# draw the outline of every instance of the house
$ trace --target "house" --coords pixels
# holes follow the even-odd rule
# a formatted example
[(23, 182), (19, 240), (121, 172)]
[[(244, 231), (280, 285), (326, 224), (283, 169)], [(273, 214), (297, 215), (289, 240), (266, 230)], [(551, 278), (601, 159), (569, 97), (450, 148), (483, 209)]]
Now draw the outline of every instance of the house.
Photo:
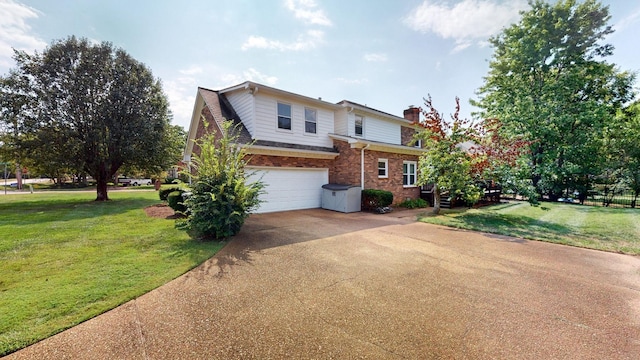
[(414, 107), (405, 110), (403, 118), (346, 100), (336, 104), (248, 81), (241, 84), (216, 91), (198, 87), (184, 156), (185, 162), (189, 162), (193, 153), (198, 151), (193, 140), (205, 134), (205, 122), (219, 132), (221, 122), (225, 119), (232, 120), (239, 125), (240, 133), (238, 141), (243, 144), (253, 143), (248, 150), (251, 155), (249, 165), (262, 179), (267, 186), (259, 212), (267, 212), (321, 207), (321, 186), (328, 183), (358, 185), (365, 189), (369, 188), (389, 190), (393, 193), (395, 202), (400, 202), (408, 198), (418, 198), (421, 190), (416, 186), (418, 157), (423, 151), (419, 145), (411, 145), (420, 111)]

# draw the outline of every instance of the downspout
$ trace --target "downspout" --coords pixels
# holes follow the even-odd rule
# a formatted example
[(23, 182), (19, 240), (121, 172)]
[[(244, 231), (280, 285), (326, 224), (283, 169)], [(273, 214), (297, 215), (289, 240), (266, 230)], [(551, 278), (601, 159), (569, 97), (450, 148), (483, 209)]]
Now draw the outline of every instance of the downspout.
[(183, 158), (183, 162), (186, 163), (189, 176), (189, 182), (188, 180), (189, 185), (192, 185), (192, 176), (193, 176), (191, 168), (191, 155), (184, 155)]
[(367, 148), (369, 148), (370, 144), (367, 144), (366, 146), (361, 149), (361, 190), (363, 190), (365, 189), (364, 185), (365, 181), (365, 168), (364, 157), (364, 153)]

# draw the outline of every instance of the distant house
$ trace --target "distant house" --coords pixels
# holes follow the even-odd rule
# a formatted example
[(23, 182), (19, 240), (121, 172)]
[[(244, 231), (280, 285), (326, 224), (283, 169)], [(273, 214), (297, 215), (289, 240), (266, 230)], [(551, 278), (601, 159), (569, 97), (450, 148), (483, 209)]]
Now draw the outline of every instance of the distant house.
[(418, 198), (421, 190), (416, 186), (418, 157), (423, 151), (419, 145), (410, 144), (416, 129), (414, 125), (420, 113), (418, 108), (410, 108), (404, 111), (403, 118), (346, 100), (335, 104), (248, 81), (241, 84), (217, 91), (198, 87), (185, 152), (185, 163), (190, 161), (192, 153), (198, 151), (193, 141), (205, 133), (203, 116), (209, 126), (220, 132), (222, 119), (229, 119), (239, 124), (241, 133), (238, 141), (244, 144), (255, 143), (248, 149), (251, 156), (250, 167), (262, 175), (267, 188), (259, 212), (267, 212), (321, 207), (321, 186), (330, 182), (392, 191), (396, 203), (409, 198)]

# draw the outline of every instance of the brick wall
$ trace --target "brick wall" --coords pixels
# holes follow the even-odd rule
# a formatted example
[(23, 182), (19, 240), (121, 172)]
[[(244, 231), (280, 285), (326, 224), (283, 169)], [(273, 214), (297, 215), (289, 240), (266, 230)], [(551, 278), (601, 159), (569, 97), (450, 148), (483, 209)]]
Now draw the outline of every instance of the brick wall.
[(408, 145), (412, 142), (414, 134), (416, 133), (415, 129), (411, 127), (402, 126), (401, 129), (401, 143), (404, 145)]
[[(204, 121), (200, 120), (198, 126), (195, 139), (200, 139), (206, 134), (215, 131), (216, 133), (215, 135), (216, 141), (220, 139), (222, 135), (208, 107), (206, 106), (202, 109), (201, 114), (206, 120), (208, 126), (206, 129), (204, 125)], [(200, 155), (201, 151), (197, 143), (195, 143), (192, 151), (194, 155)]]
[[(418, 198), (420, 194), (419, 188), (404, 188), (402, 185), (402, 179), (403, 161), (418, 161), (417, 156), (390, 153), (375, 151), (365, 150), (365, 179), (364, 188), (386, 190), (392, 192), (394, 196), (394, 203), (398, 203), (403, 201), (408, 198)], [(352, 149), (346, 142), (340, 141), (334, 141), (334, 145), (338, 148), (340, 154), (335, 160), (333, 165), (329, 171), (329, 179), (330, 183), (335, 183), (355, 185), (360, 185), (361, 177), (361, 149)], [(388, 159), (388, 178), (378, 178), (378, 160), (382, 158)]]
[[(409, 198), (415, 199), (419, 197), (420, 193), (418, 187), (407, 188), (403, 187), (402, 183), (403, 179), (403, 161), (418, 161), (418, 156), (407, 155), (365, 150), (365, 188), (369, 188), (386, 190), (392, 192), (394, 196), (394, 203), (399, 203)], [(388, 163), (388, 178), (378, 178), (378, 159), (387, 159)]]
[(302, 158), (296, 157), (270, 156), (264, 155), (250, 155), (249, 165), (252, 166), (281, 167), (289, 167), (312, 168), (330, 168), (333, 160), (325, 159)]
[(334, 141), (334, 145), (338, 150), (339, 154), (335, 159), (329, 171), (329, 182), (331, 183), (355, 185), (360, 185), (360, 149), (351, 149), (349, 144), (343, 141)]
[(402, 112), (405, 119), (409, 120), (415, 123), (419, 123), (420, 113), (421, 113), (420, 108), (419, 108), (412, 106)]

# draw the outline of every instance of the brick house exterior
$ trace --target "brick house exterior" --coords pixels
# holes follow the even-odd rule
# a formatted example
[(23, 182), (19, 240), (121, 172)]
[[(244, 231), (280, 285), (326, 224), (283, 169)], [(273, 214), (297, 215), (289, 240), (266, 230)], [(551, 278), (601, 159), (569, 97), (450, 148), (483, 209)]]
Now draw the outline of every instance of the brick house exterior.
[[(412, 143), (416, 130), (415, 123), (420, 115), (418, 107), (406, 109), (402, 118), (348, 101), (334, 104), (250, 82), (246, 82), (233, 87), (217, 91), (199, 88), (185, 151), (185, 162), (189, 162), (193, 153), (198, 154), (199, 150), (194, 140), (200, 138), (206, 131), (204, 123), (208, 123), (209, 129), (220, 133), (222, 120), (229, 119), (236, 123), (240, 132), (238, 143), (248, 146), (249, 160), (248, 165), (266, 173), (282, 175), (277, 178), (270, 179), (273, 190), (269, 202), (279, 195), (290, 199), (266, 211), (274, 211), (308, 207), (318, 207), (314, 201), (288, 206), (295, 203), (296, 194), (313, 200), (315, 188), (320, 192), (321, 182), (356, 185), (366, 189), (380, 189), (392, 192), (396, 204), (407, 199), (420, 198), (420, 188), (415, 185), (417, 178), (417, 162), (422, 149)], [(290, 182), (289, 188), (277, 189), (281, 182)]]

